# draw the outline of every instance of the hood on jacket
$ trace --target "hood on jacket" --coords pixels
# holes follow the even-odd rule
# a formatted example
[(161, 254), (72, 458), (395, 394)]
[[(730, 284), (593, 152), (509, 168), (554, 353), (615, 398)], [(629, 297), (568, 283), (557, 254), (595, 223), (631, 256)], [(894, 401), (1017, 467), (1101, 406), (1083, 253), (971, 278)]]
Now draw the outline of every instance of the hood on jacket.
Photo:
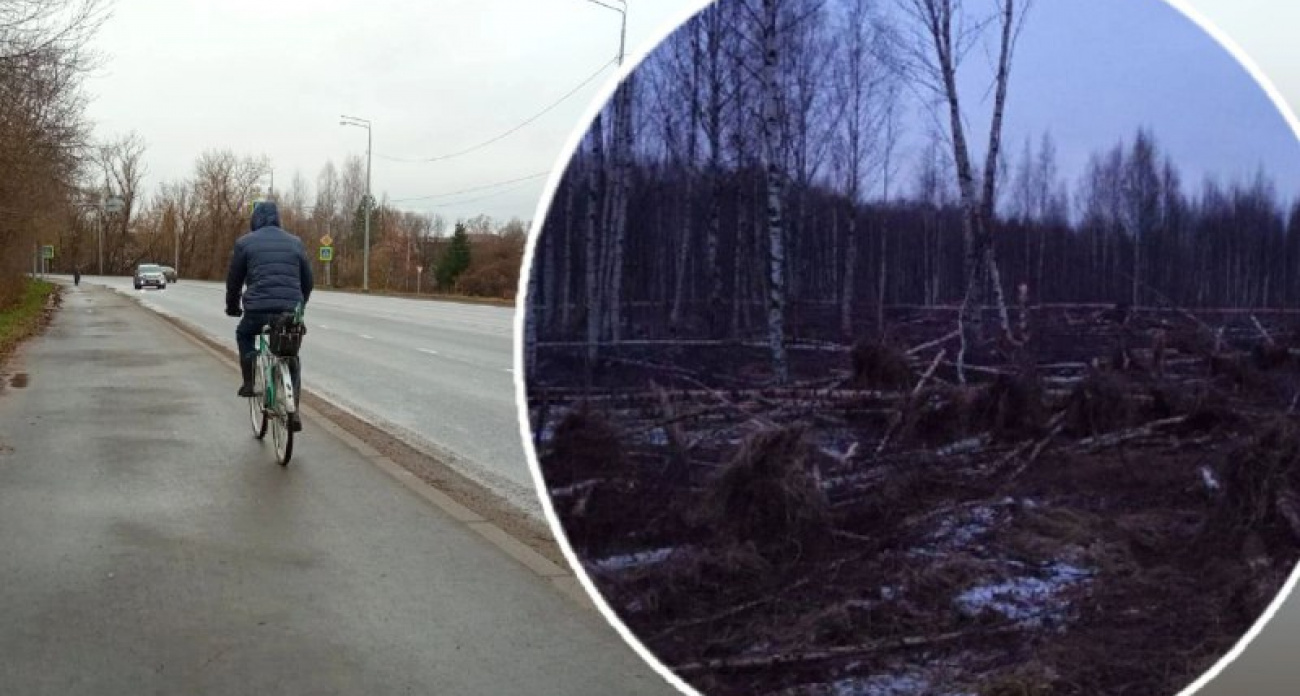
[(278, 213), (278, 209), (275, 203), (271, 201), (261, 201), (256, 204), (252, 214), (250, 226), (250, 231), (256, 231), (261, 228), (271, 226), (280, 227), (280, 218)]

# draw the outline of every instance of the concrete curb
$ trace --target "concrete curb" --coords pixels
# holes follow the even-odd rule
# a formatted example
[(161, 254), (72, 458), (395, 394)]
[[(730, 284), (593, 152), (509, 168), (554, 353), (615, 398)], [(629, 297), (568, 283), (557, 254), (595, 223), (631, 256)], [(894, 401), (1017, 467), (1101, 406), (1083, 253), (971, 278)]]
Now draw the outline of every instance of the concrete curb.
[[(383, 471), (407, 489), (475, 533), (579, 606), (594, 612), (598, 610), (572, 571), (542, 554), (526, 541), (511, 534), (491, 519), (492, 513), (483, 514), (458, 500), (456, 495), (431, 483), (377, 449), (314, 406), (311, 401), (340, 408), (304, 390), (301, 409), (305, 417), (358, 454), (363, 459)], [(142, 304), (139, 299), (102, 285), (103, 290), (123, 296), (156, 320), (196, 345), (238, 375), (239, 368), (233, 348), (220, 345), (184, 320), (154, 311)], [(558, 546), (550, 537), (549, 530), (544, 531), (557, 557), (563, 558)]]

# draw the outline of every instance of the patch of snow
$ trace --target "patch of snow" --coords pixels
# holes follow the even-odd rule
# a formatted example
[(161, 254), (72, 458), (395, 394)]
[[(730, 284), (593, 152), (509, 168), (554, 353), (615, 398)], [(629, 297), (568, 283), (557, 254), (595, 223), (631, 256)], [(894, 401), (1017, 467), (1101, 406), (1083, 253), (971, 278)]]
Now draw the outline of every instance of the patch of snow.
[(829, 696), (912, 696), (929, 692), (930, 682), (922, 677), (910, 674), (900, 675), (878, 675), (866, 678), (854, 677), (833, 682), (825, 693)]
[(607, 572), (629, 570), (664, 562), (678, 547), (667, 547), (652, 550), (620, 555), (598, 560), (588, 561), (588, 565), (598, 570)]
[(648, 433), (645, 437), (644, 443), (656, 446), (665, 446), (669, 444), (669, 439), (665, 430), (661, 427), (657, 427)]
[(540, 433), (537, 438), (538, 444), (548, 444), (553, 440), (555, 433), (555, 424), (549, 423), (543, 426)]
[[(551, 407), (545, 422), (541, 424), (540, 434), (535, 429), (531, 429), (534, 436), (542, 445), (552, 441), (559, 424), (572, 412), (573, 408), (565, 406)], [(530, 417), (530, 426), (533, 420)]]
[(978, 437), (970, 438), (956, 442), (939, 449), (935, 454), (939, 457), (948, 457), (976, 450), (985, 445), (987, 440), (986, 436), (980, 436)]
[(1211, 470), (1206, 466), (1202, 466), (1200, 469), (1201, 476), (1206, 488), (1212, 491), (1218, 491), (1221, 487)]
[(980, 585), (967, 590), (957, 597), (955, 601), (963, 612), (971, 616), (977, 616), (985, 611), (993, 611), (1026, 627), (1039, 627), (1047, 620), (1060, 620), (1070, 603), (1060, 596), (1064, 591), (1092, 577), (1092, 572), (1069, 564), (1058, 562), (1047, 568), (1046, 577), (1023, 576), (996, 583)]
[(600, 479), (589, 479), (566, 486), (554, 488), (549, 491), (552, 498), (565, 497), (570, 496), (594, 487), (600, 483)]
[(943, 519), (938, 528), (927, 538), (941, 549), (961, 549), (968, 548), (989, 532), (991, 528), (997, 520), (998, 515), (995, 509), (985, 506), (978, 506), (959, 516), (948, 516)]

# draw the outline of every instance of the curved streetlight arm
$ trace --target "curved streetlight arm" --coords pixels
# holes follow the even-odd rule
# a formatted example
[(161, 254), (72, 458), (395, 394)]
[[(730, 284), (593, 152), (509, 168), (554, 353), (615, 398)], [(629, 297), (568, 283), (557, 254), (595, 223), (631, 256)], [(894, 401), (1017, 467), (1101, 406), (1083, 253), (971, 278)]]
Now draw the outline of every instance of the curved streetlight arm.
[[(621, 16), (621, 26), (619, 51), (617, 60), (620, 66), (623, 64), (625, 55), (627, 15), (627, 4), (626, 0), (587, 0), (587, 2), (594, 4), (619, 13)], [(619, 6), (609, 3), (616, 2)]]

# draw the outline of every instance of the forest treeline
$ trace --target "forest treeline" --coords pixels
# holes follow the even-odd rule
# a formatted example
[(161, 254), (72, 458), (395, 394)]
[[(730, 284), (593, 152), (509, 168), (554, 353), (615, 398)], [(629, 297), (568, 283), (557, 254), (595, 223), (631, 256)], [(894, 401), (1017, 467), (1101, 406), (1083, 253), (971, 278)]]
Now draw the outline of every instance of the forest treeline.
[[(361, 286), (364, 235), (364, 162), (358, 157), (349, 158), (341, 176), (332, 161), (323, 165), (314, 194), (297, 175), (287, 191), (269, 188), (270, 165), (263, 157), (239, 156), (228, 150), (207, 151), (198, 157), (193, 174), (184, 180), (162, 183), (152, 195), (143, 190), (145, 144), (136, 136), (130, 135), (95, 148), (96, 173), (104, 178), (98, 187), (87, 184), (78, 191), (84, 202), (51, 239), (60, 251), (50, 270), (67, 272), (77, 265), (85, 272), (99, 272), (101, 260), (104, 274), (129, 274), (137, 263), (153, 262), (175, 266), (185, 278), (214, 280), (223, 278), (234, 241), (247, 230), (251, 201), (273, 199), (279, 204), (283, 227), (305, 241), (322, 281), (327, 274), (316, 253), (323, 235), (332, 237), (333, 256), (328, 278), (335, 287)], [(502, 223), (483, 215), (450, 223), (440, 215), (400, 210), (379, 199), (370, 211), (370, 288), (404, 292), (438, 292), (502, 298), (514, 297), (528, 228), (518, 218)], [(106, 210), (100, 203), (115, 194), (124, 202), (120, 211)]]
[[(1001, 133), (1015, 38), (1033, 28), (1029, 2), (990, 0), (987, 15), (953, 0), (725, 0), (708, 7), (669, 38), (620, 87), (570, 161), (544, 222), (530, 282), (530, 337), (535, 340), (584, 340), (595, 347), (633, 337), (765, 338), (797, 336), (802, 321), (815, 315), (846, 340), (876, 332), (881, 305), (1014, 304), (1023, 286), (1030, 303), (1094, 302), (1191, 307), (1283, 307), (1300, 300), (1300, 208), (1281, 196), (1265, 171), (1241, 180), (1186, 181), (1154, 129), (1138, 123), (1109, 143), (1096, 143), (1084, 172), (1062, 174), (1050, 123), (1008, 148)], [(995, 58), (989, 132), (976, 134), (967, 124), (971, 109), (948, 79), (960, 67), (950, 48), (956, 37)]]
[[(1155, 160), (1155, 137), (1144, 131), (1093, 158), (1084, 177), (1071, 191), (1062, 180), (1043, 184), (1026, 178), (998, 219), (994, 243), (1008, 294), (1024, 282), (1034, 303), (1121, 303), (1185, 307), (1294, 307), (1300, 300), (1300, 205), (1284, 203), (1264, 173), (1245, 181), (1206, 181), (1199, 189), (1186, 193), (1173, 162)], [(723, 171), (689, 183), (684, 172), (654, 162), (633, 167), (634, 186), (630, 193), (622, 304), (642, 309), (631, 315), (642, 332), (658, 327), (660, 336), (741, 337), (766, 329), (762, 309), (768, 289), (763, 258), (752, 251), (760, 247), (765, 202), (761, 196), (762, 172), (752, 168)], [(922, 166), (916, 181), (892, 200), (853, 203), (836, 189), (817, 184), (788, 193), (794, 216), (787, 231), (789, 307), (794, 315), (804, 306), (837, 308), (847, 297), (854, 309), (853, 333), (868, 331), (882, 293), (885, 305), (931, 305), (959, 303), (965, 290), (961, 210), (953, 192), (938, 185), (935, 168)], [(588, 212), (581, 172), (592, 164), (588, 152), (574, 160), (548, 213), (535, 263), (543, 336), (556, 339), (580, 337), (584, 318), (584, 225)], [(703, 196), (682, 207), (687, 191), (703, 187), (717, 194), (717, 271), (723, 279), (719, 316), (710, 314), (709, 240), (704, 234), (683, 238), (683, 230), (707, 230), (713, 222), (712, 200)], [(1123, 184), (1129, 179), (1151, 184), (1141, 197)], [(1053, 192), (1046, 202), (1016, 196), (1044, 190)], [(845, 257), (854, 251), (859, 272), (852, 278)], [(1052, 158), (1028, 162), (1053, 171)], [(856, 244), (847, 239), (851, 223), (857, 236)], [(683, 317), (674, 327), (674, 311)]]
[[(129, 273), (136, 263), (151, 262), (174, 265), (184, 278), (223, 279), (234, 241), (247, 230), (251, 201), (267, 198), (277, 201), (283, 227), (301, 238), (310, 251), (321, 279), (325, 279), (324, 265), (316, 259), (321, 237), (330, 236), (334, 252), (328, 279), (338, 287), (361, 287), (365, 232), (365, 160), (357, 155), (349, 156), (340, 167), (326, 160), (312, 186), (297, 172), (286, 187), (273, 187), (271, 163), (265, 157), (241, 156), (229, 150), (210, 150), (199, 155), (189, 178), (162, 183), (152, 195), (143, 190), (146, 144), (132, 133), (97, 147), (95, 162), (100, 180), (83, 192), (90, 201), (117, 194), (123, 201), (122, 211), (111, 213), (89, 205), (59, 235), (66, 257), (61, 269), (76, 261), (85, 269), (98, 269), (100, 234), (104, 239), (103, 261), (105, 274)], [(514, 296), (527, 233), (526, 223), (516, 219), (501, 224), (485, 214), (451, 223), (441, 215), (400, 210), (384, 198), (375, 201), (370, 212), (370, 287), (377, 290), (437, 292), (506, 298)]]

